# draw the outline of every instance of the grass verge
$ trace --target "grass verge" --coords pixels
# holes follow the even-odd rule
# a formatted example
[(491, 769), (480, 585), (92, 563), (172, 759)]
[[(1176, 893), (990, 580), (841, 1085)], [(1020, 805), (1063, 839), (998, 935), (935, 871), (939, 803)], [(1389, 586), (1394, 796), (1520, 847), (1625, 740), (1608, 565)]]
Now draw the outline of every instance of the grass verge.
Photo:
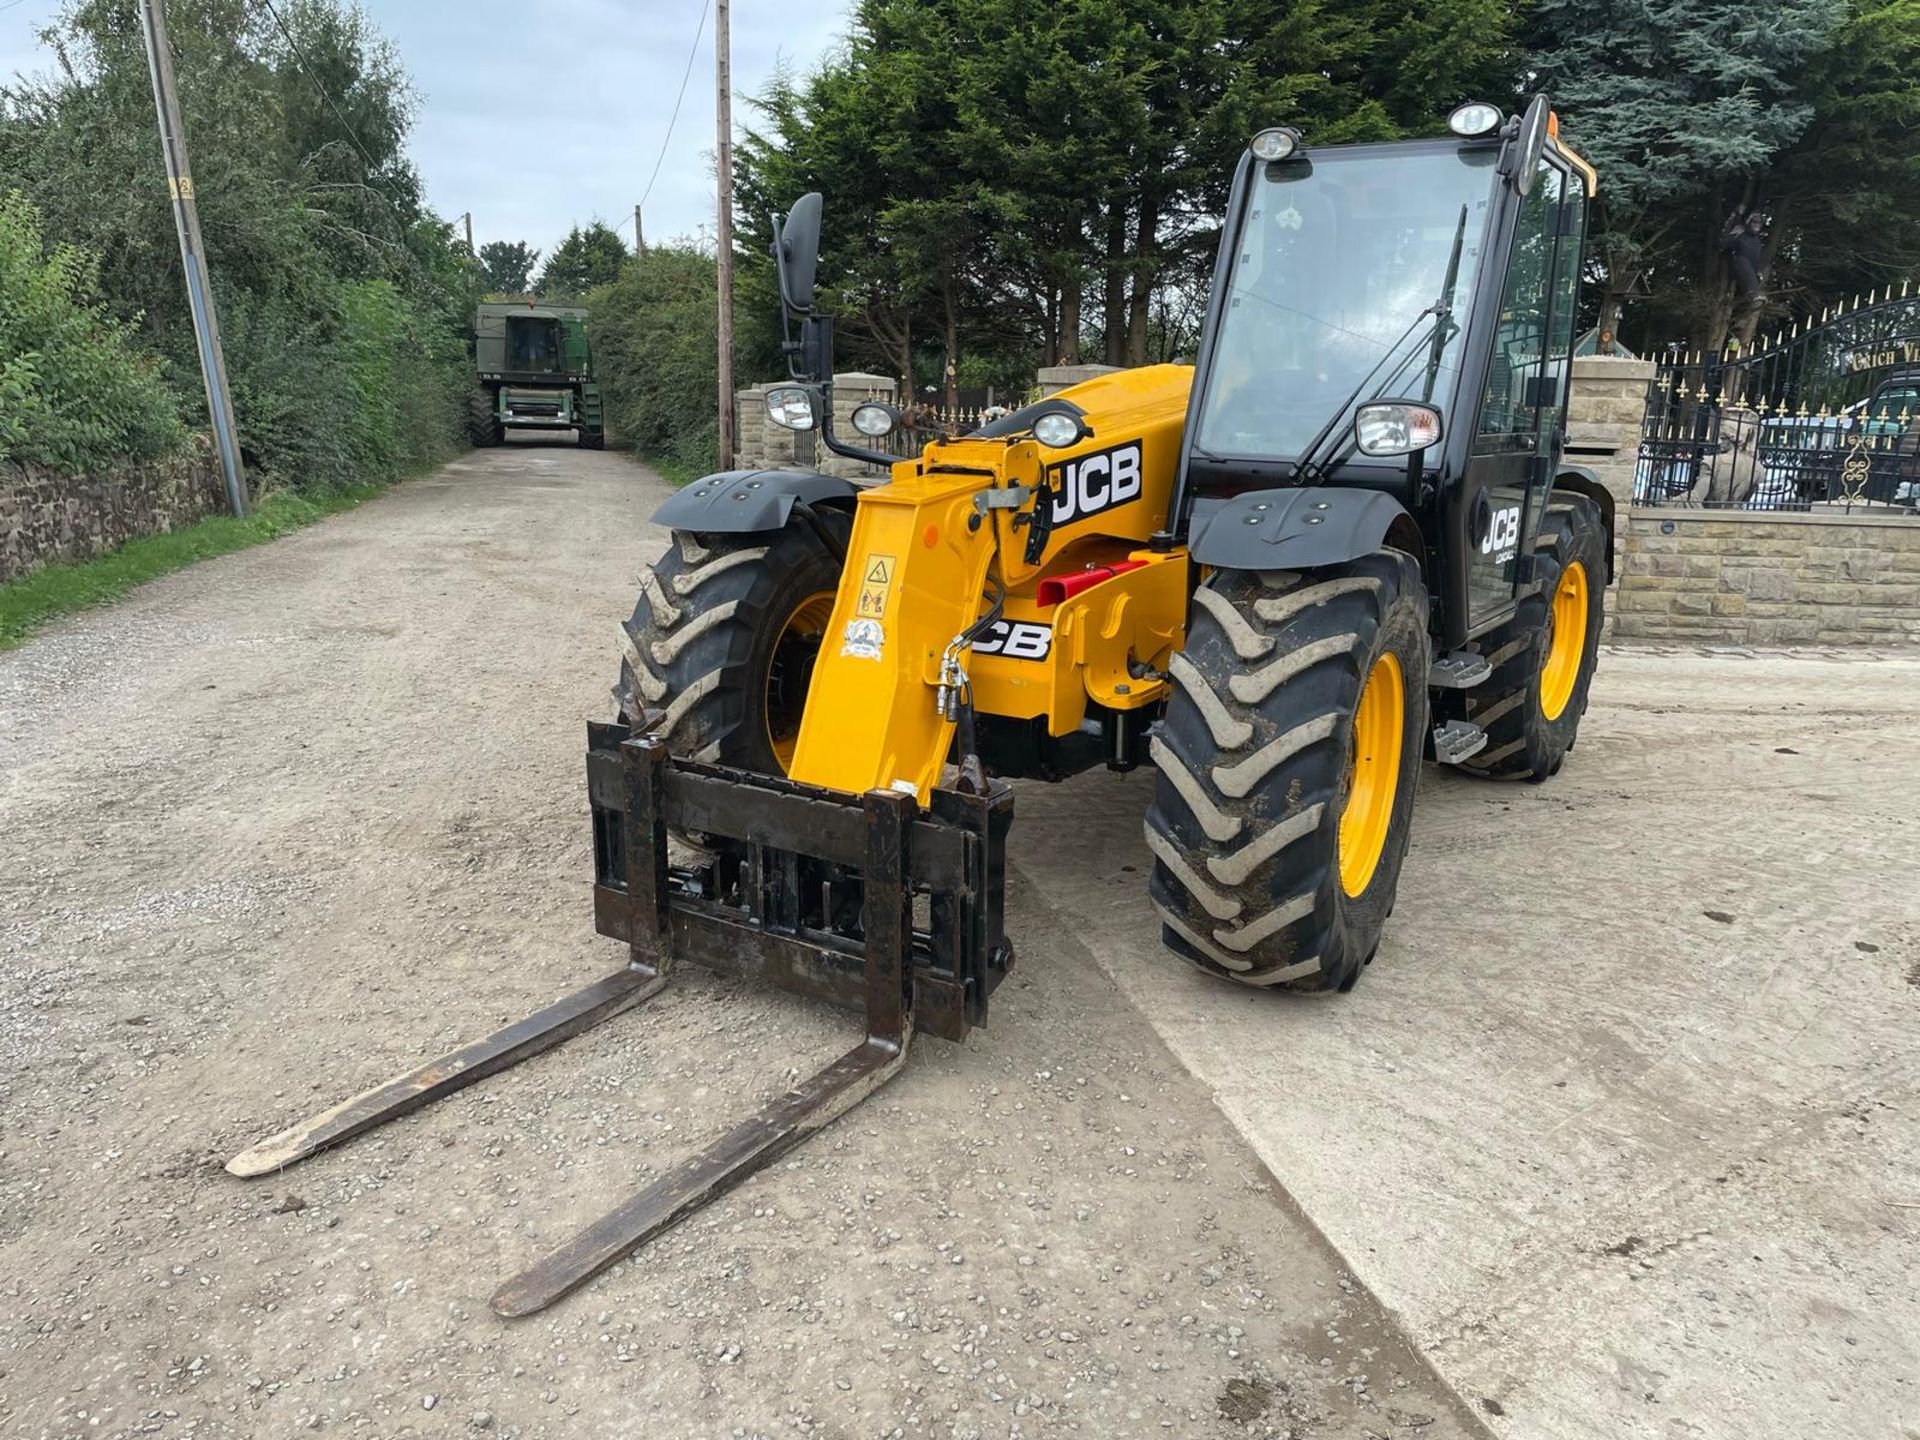
[(694, 481), (712, 472), (710, 468), (704, 468), (697, 464), (683, 460), (671, 454), (648, 454), (636, 452), (636, 457), (655, 471), (676, 488), (682, 488)]
[(48, 566), (0, 587), (0, 650), (12, 649), (53, 618), (121, 598), (136, 586), (199, 561), (263, 543), (383, 493), (385, 485), (359, 485), (317, 495), (276, 492), (260, 500), (245, 519), (219, 515), (178, 530), (135, 539), (109, 554), (90, 561)]

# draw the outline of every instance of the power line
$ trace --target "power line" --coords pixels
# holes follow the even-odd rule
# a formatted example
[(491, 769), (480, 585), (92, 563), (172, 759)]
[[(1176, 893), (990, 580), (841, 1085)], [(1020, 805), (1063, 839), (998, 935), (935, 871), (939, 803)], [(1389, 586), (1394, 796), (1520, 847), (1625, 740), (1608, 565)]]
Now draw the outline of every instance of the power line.
[(0, 13), (4, 13), (22, 4), (26, 3), (26, 0), (8, 0), (8, 3), (0, 4)]
[(710, 6), (712, 0), (703, 0), (703, 5), (681, 84), (656, 164), (639, 204), (644, 207), (662, 167), (684, 97)]
[(338, 122), (345, 137), (368, 167), (368, 177), (370, 182), (380, 167), (360, 140), (343, 113), (312, 70), (288, 26), (271, 0), (262, 0), (284, 38), (299, 68), (319, 97)]
[(384, 191), (379, 174), (381, 167), (361, 141), (339, 106), (311, 68), (290, 29), (272, 0), (261, 0), (284, 38), (299, 69), (313, 90), (336, 120), (347, 142), (367, 166), (366, 189), (384, 204), (389, 219), (394, 223), (398, 239), (387, 243), (400, 254), (410, 272), (443, 300), (453, 298), (433, 275), (424, 268), (407, 243), (405, 229), (394, 197)]

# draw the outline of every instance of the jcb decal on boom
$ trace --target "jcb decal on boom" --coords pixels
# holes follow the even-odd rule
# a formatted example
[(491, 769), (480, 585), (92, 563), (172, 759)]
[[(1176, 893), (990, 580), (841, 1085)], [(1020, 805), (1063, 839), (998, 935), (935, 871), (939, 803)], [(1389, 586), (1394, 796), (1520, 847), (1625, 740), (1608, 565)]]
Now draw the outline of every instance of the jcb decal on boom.
[(1051, 626), (1031, 622), (997, 621), (973, 647), (976, 654), (1004, 656), (1009, 659), (1036, 661), (1046, 659), (1050, 652), (1052, 633)]
[(1046, 479), (1052, 492), (1052, 525), (1058, 527), (1096, 515), (1139, 498), (1142, 492), (1142, 452), (1138, 441), (1085, 455), (1049, 469)]

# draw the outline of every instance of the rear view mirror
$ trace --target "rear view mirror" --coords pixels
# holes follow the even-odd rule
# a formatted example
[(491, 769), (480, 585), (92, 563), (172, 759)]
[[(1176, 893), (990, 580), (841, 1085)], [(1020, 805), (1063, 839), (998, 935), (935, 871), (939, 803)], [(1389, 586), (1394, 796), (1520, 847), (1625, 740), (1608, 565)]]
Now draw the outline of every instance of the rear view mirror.
[(796, 201), (785, 222), (778, 230), (773, 251), (783, 301), (789, 311), (806, 315), (812, 308), (819, 252), (822, 198), (819, 192), (809, 192)]
[(1410, 454), (1437, 444), (1442, 435), (1442, 422), (1438, 411), (1425, 403), (1403, 400), (1369, 402), (1358, 409), (1355, 421), (1355, 445), (1362, 454), (1372, 457), (1386, 457)]
[(1510, 138), (1502, 155), (1501, 168), (1522, 196), (1528, 194), (1536, 181), (1549, 132), (1551, 113), (1549, 102), (1545, 94), (1536, 94), (1521, 119), (1516, 133)]
[(798, 386), (782, 386), (767, 391), (766, 402), (769, 419), (776, 425), (795, 431), (811, 431), (816, 425), (811, 390)]

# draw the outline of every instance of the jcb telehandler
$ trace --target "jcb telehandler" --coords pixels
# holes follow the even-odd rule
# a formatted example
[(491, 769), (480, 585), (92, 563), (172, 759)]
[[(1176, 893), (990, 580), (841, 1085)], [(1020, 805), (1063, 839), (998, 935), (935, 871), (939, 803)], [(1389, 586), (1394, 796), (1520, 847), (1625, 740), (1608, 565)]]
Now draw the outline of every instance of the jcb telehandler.
[[(1395, 896), (1422, 754), (1488, 777), (1547, 778), (1572, 746), (1592, 675), (1612, 554), (1611, 497), (1593, 476), (1560, 463), (1574, 312), (1592, 170), (1561, 143), (1542, 97), (1512, 119), (1478, 103), (1455, 111), (1449, 138), (1317, 149), (1287, 128), (1256, 134), (1235, 175), (1196, 364), (1107, 374), (896, 462), (831, 434), (832, 326), (813, 303), (821, 197), (801, 197), (775, 238), (795, 383), (768, 396), (775, 419), (892, 471), (871, 487), (820, 473), (727, 471), (694, 483), (657, 512), (673, 533), (626, 628), (617, 722), (588, 728), (597, 928), (631, 947), (628, 967), (534, 1016), (262, 1143), (229, 1164), (234, 1174), (262, 1175), (547, 1047), (656, 992), (683, 961), (829, 999), (865, 1013), (864, 1043), (500, 1289), (494, 1309), (521, 1315), (551, 1302), (842, 1113), (899, 1070), (916, 1028), (957, 1041), (980, 1022), (1015, 956), (1002, 919), (1011, 776), (1056, 779), (1092, 765), (1158, 769), (1145, 829), (1166, 946), (1209, 973), (1256, 987), (1344, 991), (1374, 954)], [(895, 417), (871, 404), (851, 417), (862, 436), (884, 436)]]

